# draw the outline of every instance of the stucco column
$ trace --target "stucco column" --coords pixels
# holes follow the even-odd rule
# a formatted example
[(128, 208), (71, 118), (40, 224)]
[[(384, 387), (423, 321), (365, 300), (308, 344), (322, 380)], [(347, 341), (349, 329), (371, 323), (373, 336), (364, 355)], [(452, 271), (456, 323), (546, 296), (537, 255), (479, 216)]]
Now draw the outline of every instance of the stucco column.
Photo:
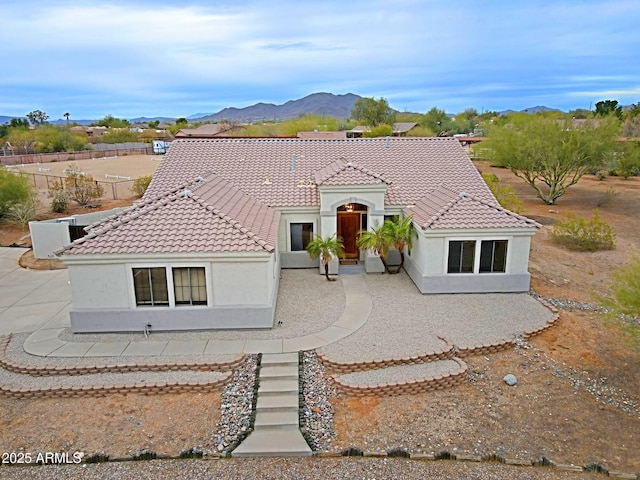
[[(337, 215), (335, 210), (331, 212), (321, 212), (320, 229), (320, 235), (324, 238), (326, 238), (337, 234)], [(339, 260), (333, 257), (329, 265), (329, 274), (338, 274), (339, 268)], [(319, 268), (320, 273), (324, 275), (324, 269), (321, 262)]]
[[(378, 255), (373, 253), (370, 251), (365, 251), (365, 271), (368, 273), (384, 273), (384, 267)], [(381, 227), (384, 222), (384, 210), (374, 210), (370, 209), (368, 219), (369, 230), (376, 226)]]

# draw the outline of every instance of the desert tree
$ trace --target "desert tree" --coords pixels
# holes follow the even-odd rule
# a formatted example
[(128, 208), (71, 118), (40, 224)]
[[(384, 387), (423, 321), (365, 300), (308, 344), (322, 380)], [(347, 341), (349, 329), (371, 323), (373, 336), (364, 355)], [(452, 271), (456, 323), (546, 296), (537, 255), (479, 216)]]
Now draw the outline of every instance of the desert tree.
[(378, 125), (385, 124), (392, 125), (395, 121), (396, 113), (389, 105), (388, 101), (382, 97), (377, 100), (372, 97), (362, 97), (357, 99), (351, 112), (351, 118), (362, 122), (371, 127), (377, 127)]
[(490, 129), (487, 140), (483, 141), (479, 147), (484, 155), (495, 165), (509, 168), (516, 176), (522, 179), (536, 191), (538, 197), (551, 206), (565, 193), (568, 188), (577, 183), (584, 174), (600, 167), (614, 153), (619, 128), (617, 120), (611, 116), (593, 121), (587, 120), (582, 126), (574, 126), (570, 119), (561, 119), (540, 115), (531, 115), (526, 118), (522, 116), (515, 116), (516, 122), (506, 122)]
[(46, 113), (39, 110), (30, 111), (26, 116), (32, 125), (38, 126), (43, 124), (48, 121), (49, 117)]

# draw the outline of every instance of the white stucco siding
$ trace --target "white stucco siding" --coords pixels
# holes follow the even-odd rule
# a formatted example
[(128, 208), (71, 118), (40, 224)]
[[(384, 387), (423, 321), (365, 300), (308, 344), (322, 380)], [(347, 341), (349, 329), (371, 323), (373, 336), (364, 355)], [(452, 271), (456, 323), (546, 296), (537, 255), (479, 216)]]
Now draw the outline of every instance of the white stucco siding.
[(84, 265), (69, 265), (68, 269), (70, 281), (72, 286), (72, 303), (75, 308), (89, 309), (96, 308), (130, 308), (131, 299), (127, 277), (128, 271), (124, 263), (118, 264)]
[(271, 299), (271, 289), (273, 285), (272, 267), (270, 262), (257, 262), (217, 263), (212, 266), (213, 296), (213, 305), (266, 305)]
[(508, 259), (508, 263), (509, 273), (526, 273), (528, 270), (528, 265), (530, 249), (531, 236), (527, 235), (513, 236), (509, 244)]
[(30, 234), (32, 241), (34, 257), (41, 259), (53, 258), (55, 256), (53, 252), (70, 243), (69, 222), (43, 221), (38, 222), (33, 221), (29, 223)]

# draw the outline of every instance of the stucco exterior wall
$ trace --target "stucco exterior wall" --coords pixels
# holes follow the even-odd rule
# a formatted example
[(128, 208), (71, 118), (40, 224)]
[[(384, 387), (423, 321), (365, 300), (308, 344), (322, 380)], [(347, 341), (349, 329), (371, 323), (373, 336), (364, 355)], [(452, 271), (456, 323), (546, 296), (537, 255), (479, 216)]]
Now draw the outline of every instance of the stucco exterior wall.
[[(72, 259), (67, 262), (73, 292), (71, 316), (71, 327), (73, 332), (95, 332), (142, 331), (146, 325), (151, 325), (151, 331), (204, 329), (255, 328), (272, 328), (279, 281), (279, 264), (276, 254), (229, 255), (219, 258), (167, 256), (156, 256), (132, 258), (117, 256), (107, 259)], [(207, 286), (207, 305), (197, 306), (186, 306), (174, 305), (171, 281), (167, 282), (171, 306), (136, 306), (133, 284), (132, 268), (145, 267), (165, 267), (171, 279), (171, 267), (193, 266), (204, 267)]]
[(50, 220), (29, 222), (29, 226), (34, 254), (34, 258), (45, 259), (55, 257), (54, 252), (71, 243), (69, 231), (69, 225), (86, 226), (101, 220), (111, 215), (118, 213), (125, 208), (116, 208), (106, 211), (93, 212), (85, 214), (79, 214), (68, 217), (69, 221), (60, 221), (63, 219), (56, 219)]
[[(438, 231), (428, 232), (418, 231), (411, 254), (405, 256), (405, 269), (418, 288), (423, 293), (480, 293), (529, 291), (530, 277), (528, 266), (530, 240), (535, 231), (530, 229), (515, 232), (494, 230), (478, 230)], [(508, 240), (506, 269), (504, 273), (447, 273), (448, 243), (452, 240), (474, 240), (478, 242), (485, 240)]]
[(115, 264), (89, 265), (74, 265), (68, 267), (69, 278), (72, 286), (72, 304), (74, 309), (117, 308), (129, 308), (133, 302), (128, 286), (129, 282), (128, 275), (132, 274), (127, 271), (126, 264), (122, 263)]
[(313, 229), (314, 233), (320, 233), (320, 221), (319, 210), (300, 209), (297, 211), (291, 211), (281, 212), (280, 222), (278, 234), (278, 240), (281, 268), (313, 268), (318, 266), (318, 260), (312, 260), (306, 251), (291, 251), (290, 226), (291, 223), (313, 223)]
[(29, 228), (32, 242), (34, 257), (40, 259), (54, 258), (55, 254), (53, 252), (71, 243), (69, 231), (69, 222), (58, 222), (54, 221), (33, 221), (29, 222)]

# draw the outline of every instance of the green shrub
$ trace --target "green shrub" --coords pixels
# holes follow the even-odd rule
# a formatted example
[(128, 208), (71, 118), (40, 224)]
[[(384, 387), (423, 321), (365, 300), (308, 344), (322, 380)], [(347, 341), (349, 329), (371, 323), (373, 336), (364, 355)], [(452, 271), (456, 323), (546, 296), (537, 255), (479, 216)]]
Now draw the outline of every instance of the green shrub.
[(612, 249), (615, 247), (616, 235), (614, 229), (606, 222), (600, 218), (598, 210), (595, 208), (593, 217), (588, 220), (584, 218), (569, 214), (566, 220), (557, 222), (553, 227), (551, 231), (551, 235), (554, 240), (559, 243), (573, 249), (588, 251), (592, 251)]
[(55, 190), (53, 196), (51, 204), (51, 210), (56, 213), (63, 213), (67, 211), (68, 207), (68, 203), (69, 201), (67, 196), (63, 190)]
[(26, 176), (15, 174), (6, 170), (0, 166), (0, 217), (7, 214), (11, 205), (28, 202), (32, 195), (32, 188)]
[(37, 209), (39, 205), (39, 200), (35, 191), (32, 191), (31, 196), (26, 200), (20, 203), (13, 203), (8, 209), (6, 214), (7, 218), (14, 223), (19, 225), (24, 228), (28, 223), (36, 218), (37, 213)]
[(482, 173), (483, 178), (498, 201), (501, 206), (516, 213), (522, 213), (523, 209), (523, 203), (518, 197), (514, 189), (509, 185), (501, 185), (500, 181), (496, 175), (489, 173)]
[(136, 179), (133, 184), (131, 188), (132, 192), (136, 194), (137, 196), (142, 197), (149, 185), (152, 179), (152, 176), (143, 176)]
[(612, 295), (608, 302), (609, 306), (618, 312), (633, 315), (640, 315), (640, 255), (636, 255), (629, 264), (619, 268), (613, 271), (612, 276), (613, 284), (611, 290)]

